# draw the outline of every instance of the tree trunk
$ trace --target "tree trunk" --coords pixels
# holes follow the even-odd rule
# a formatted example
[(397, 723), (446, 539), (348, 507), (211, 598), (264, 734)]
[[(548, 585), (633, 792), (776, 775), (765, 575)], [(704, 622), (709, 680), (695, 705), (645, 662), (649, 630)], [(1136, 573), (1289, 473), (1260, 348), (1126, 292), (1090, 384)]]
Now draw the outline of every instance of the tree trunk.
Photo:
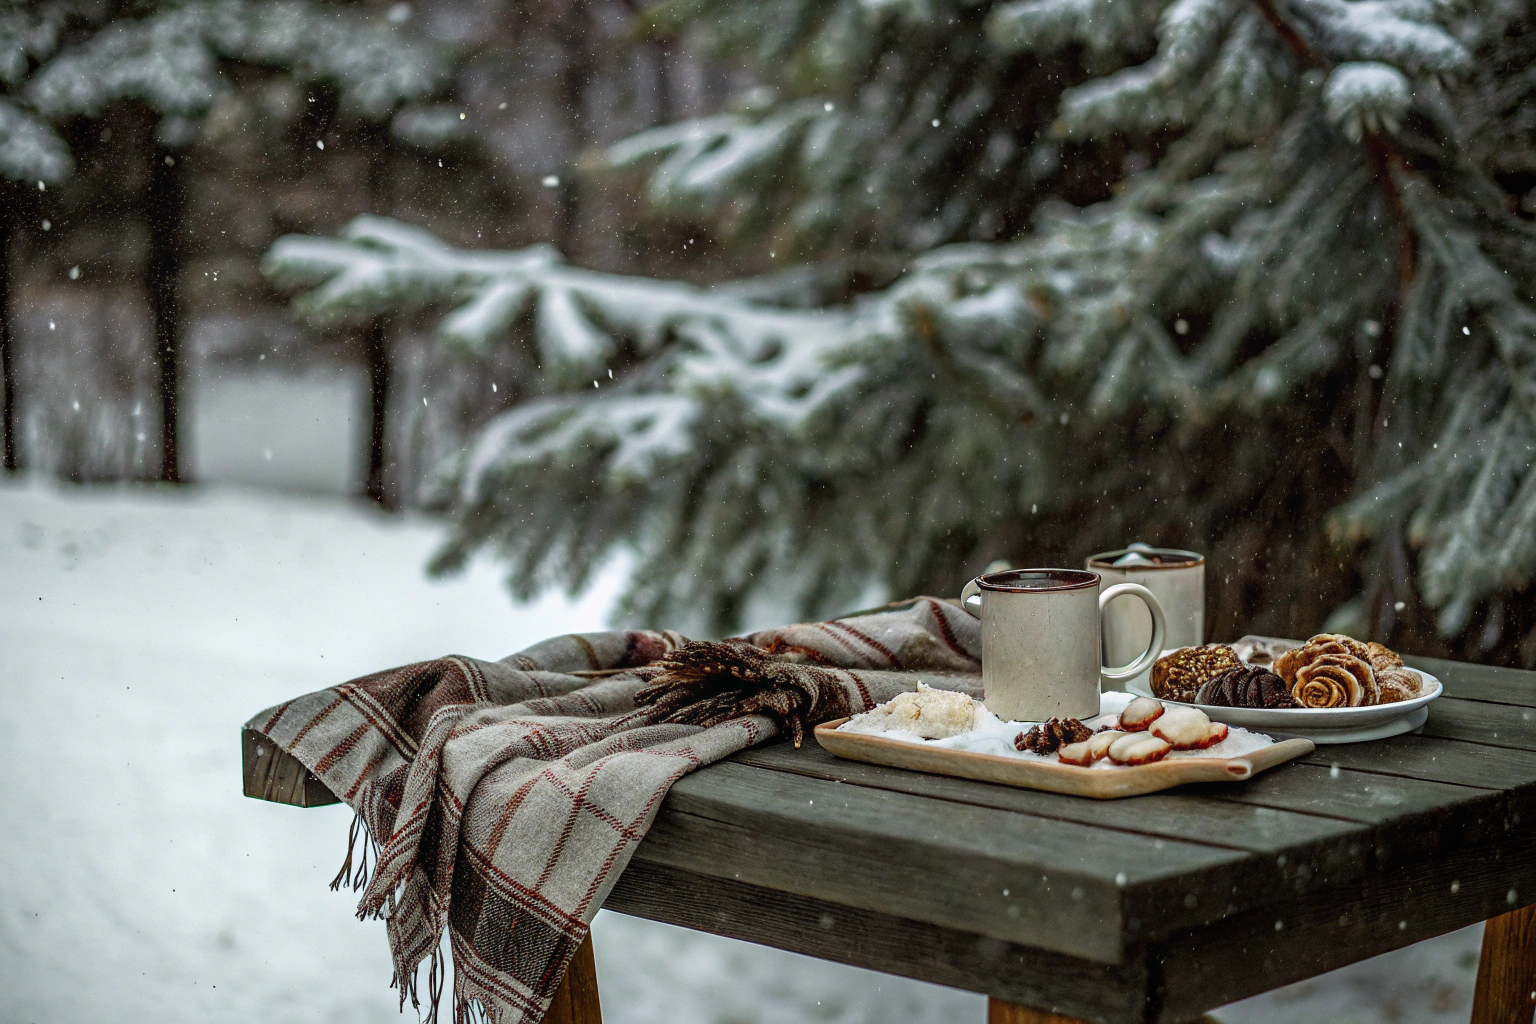
[(180, 353), (179, 347), (180, 319), (177, 298), (177, 283), (182, 263), (181, 240), (185, 185), (178, 163), (180, 158), (167, 150), (156, 147), (146, 205), (150, 241), (146, 275), (156, 342), (156, 353), (161, 412), (161, 481), (180, 483), (179, 421)]
[(370, 405), (368, 473), (365, 488), (366, 497), (385, 508), (393, 509), (396, 503), (388, 492), (386, 477), (386, 424), (390, 379), (388, 344), (382, 319), (376, 318), (365, 327), (363, 339), (365, 365), (369, 382)]
[(5, 473), (15, 473), (19, 467), (16, 432), (16, 384), (15, 355), (10, 327), (9, 292), (9, 245), (14, 221), (7, 211), (0, 209), (0, 389), (4, 390), (0, 397), (0, 456)]
[(558, 90), (561, 107), (567, 118), (569, 148), (560, 171), (556, 195), (556, 217), (550, 241), (565, 259), (571, 257), (577, 223), (579, 196), (573, 168), (587, 141), (587, 127), (585, 105), (585, 89), (592, 72), (591, 57), (586, 45), (589, 28), (586, 5), (575, 5), (558, 24), (563, 51)]

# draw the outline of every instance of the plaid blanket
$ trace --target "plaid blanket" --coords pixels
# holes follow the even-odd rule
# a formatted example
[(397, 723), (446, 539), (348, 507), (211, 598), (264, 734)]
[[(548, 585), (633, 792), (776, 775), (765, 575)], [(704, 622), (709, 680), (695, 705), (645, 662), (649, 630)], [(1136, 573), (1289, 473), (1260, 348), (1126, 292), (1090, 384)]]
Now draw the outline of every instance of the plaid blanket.
[(673, 782), (694, 769), (786, 732), (798, 743), (808, 726), (867, 709), (923, 682), (980, 695), (978, 624), (954, 603), (923, 597), (850, 618), (782, 627), (723, 642), (698, 644), (672, 632), (623, 631), (555, 637), (495, 663), (453, 656), (380, 672), (270, 708), (247, 723), (298, 759), (354, 810), (365, 829), (357, 865), (352, 847), (336, 883), (364, 890), (358, 914), (386, 918), (400, 997), (418, 1007), (417, 968), (428, 957), (428, 1014), (435, 1017), (445, 975), (439, 942), (446, 927), (452, 946), (455, 1021), (477, 1013), (503, 1024), (540, 1022), (576, 950)]

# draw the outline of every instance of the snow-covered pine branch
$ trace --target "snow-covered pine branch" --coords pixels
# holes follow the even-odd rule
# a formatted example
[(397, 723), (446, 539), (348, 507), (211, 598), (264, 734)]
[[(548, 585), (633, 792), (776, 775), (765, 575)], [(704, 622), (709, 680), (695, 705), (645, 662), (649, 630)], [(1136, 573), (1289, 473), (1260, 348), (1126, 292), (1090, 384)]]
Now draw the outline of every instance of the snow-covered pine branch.
[(989, 40), (1001, 50), (1045, 53), (1079, 42), (1097, 53), (1116, 54), (1145, 42), (1165, 5), (1160, 3), (1129, 3), (1113, 0), (1009, 0), (994, 7), (987, 22)]
[[(765, 83), (742, 92), (728, 113), (652, 129), (608, 149), (603, 162), (609, 167), (646, 167), (651, 199), (662, 213), (710, 217), (718, 231), (737, 242), (763, 242), (776, 258), (815, 261), (845, 252), (910, 255), (950, 242), (1006, 238), (1021, 228), (1042, 187), (1064, 171), (1062, 155), (1042, 123), (1072, 69), (1060, 56), (1002, 50), (988, 43), (986, 25), (994, 4), (953, 0), (744, 2), (740, 0), (668, 0), (648, 7), (640, 19), (656, 31), (693, 32), (722, 57), (750, 59), (769, 69)], [(1119, 3), (1114, 10), (1139, 11), (1142, 5)]]
[(342, 319), (431, 304), (453, 307), (440, 328), (443, 338), (477, 352), (499, 342), (518, 340), (525, 319), (531, 321), (531, 338), (543, 373), (554, 387), (579, 385), (602, 376), (620, 360), (666, 355), (669, 388), (687, 393), (737, 391), (756, 414), (790, 431), (848, 377), (830, 363), (846, 336), (853, 313), (778, 308), (692, 286), (603, 274), (565, 265), (548, 245), (505, 254), (453, 249), (422, 230), (387, 219), (367, 216), (354, 220), (337, 240), (290, 236), (277, 240), (265, 261), (265, 273), (280, 286), (310, 288), (300, 306), (318, 319)]
[(1324, 92), (1324, 103), (1330, 120), (1341, 125), (1351, 140), (1359, 141), (1365, 132), (1395, 134), (1412, 103), (1412, 87), (1406, 76), (1394, 66), (1376, 61), (1353, 61), (1336, 66), (1329, 75)]
[(0, 177), (18, 181), (54, 183), (61, 180), (71, 172), (73, 161), (66, 144), (43, 119), (16, 102), (9, 94), (25, 82), (35, 63), (44, 61), (54, 53), (69, 12), (69, 5), (59, 2), (40, 2), (25, 4), (9, 4), (0, 10)]
[[(316, 314), (374, 313), (430, 303), (445, 309), (443, 335), (463, 345), (532, 344), (549, 372), (541, 397), (502, 416), (447, 473), (445, 499), (458, 521), (440, 566), (457, 564), (482, 545), (503, 554), (518, 592), (580, 580), (615, 550), (637, 557), (626, 614), (648, 621), (732, 628), (766, 595), (805, 615), (844, 611), (864, 589), (948, 591), (994, 556), (1065, 562), (1140, 535), (1203, 546), (1247, 587), (1220, 590), (1224, 629), (1311, 630), (1329, 614), (1360, 635), (1391, 636), (1399, 602), (1433, 606), (1443, 635), (1458, 636), (1536, 574), (1533, 369), (1532, 288), (1513, 270), (1536, 262), (1531, 229), (1494, 174), (1505, 154), (1536, 154), (1536, 75), (1502, 80), (1491, 69), (1532, 63), (1534, 28), (1505, 9), (1454, 10), (1431, 0), (1201, 0), (1117, 5), (1100, 21), (1093, 1), (1044, 0), (887, 8), (854, 1), (676, 0), (649, 12), (653, 23), (693, 26), (731, 53), (758, 57), (767, 82), (725, 116), (655, 129), (609, 150), (608, 163), (646, 170), (658, 206), (738, 227), (738, 237), (803, 253), (881, 251), (905, 256), (905, 271), (852, 304), (793, 311), (762, 299), (783, 285), (747, 282), (711, 289), (590, 274), (539, 248), (504, 254), (455, 251), (411, 230), (362, 221), (343, 241), (284, 240), (272, 265)], [(1355, 138), (1381, 138), (1412, 123), (1413, 160), (1380, 161)], [(1049, 69), (1063, 102), (1030, 106), (1033, 68)], [(1086, 167), (1117, 182), (1091, 199), (1066, 202)], [(1147, 158), (1106, 172), (1093, 146)], [(1334, 546), (1303, 528), (1335, 510)], [(852, 27), (867, 29), (844, 53), (824, 45)], [(1084, 42), (1098, 63), (1086, 70), (1062, 54)], [(1417, 551), (1419, 595), (1405, 588), (1410, 552)], [(1283, 607), (1238, 594), (1285, 595)]]
[(31, 103), (47, 117), (93, 116), (116, 99), (137, 99), (171, 118), (198, 116), (226, 86), (218, 64), (225, 59), (288, 69), (301, 82), (332, 81), (339, 90), (343, 110), (376, 120), (387, 117), (399, 104), (428, 96), (446, 81), (447, 65), (435, 50), (405, 41), (389, 26), (342, 7), (303, 0), (197, 0), (169, 6), (137, 21), (117, 21), (50, 60), (33, 75), (24, 90)]
[(21, 181), (57, 182), (66, 177), (72, 168), (73, 160), (66, 145), (48, 124), (5, 99), (0, 97), (0, 177)]

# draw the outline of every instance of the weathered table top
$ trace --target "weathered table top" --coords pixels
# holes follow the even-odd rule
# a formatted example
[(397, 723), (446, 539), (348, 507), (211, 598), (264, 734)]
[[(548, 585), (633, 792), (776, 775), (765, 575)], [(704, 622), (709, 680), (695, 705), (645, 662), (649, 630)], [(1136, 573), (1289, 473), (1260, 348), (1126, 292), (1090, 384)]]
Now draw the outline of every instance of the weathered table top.
[(1192, 787), (1125, 800), (1100, 802), (836, 760), (810, 741), (797, 752), (784, 743), (751, 750), (680, 780), (606, 905), (611, 909), (955, 987), (1106, 1024), (1188, 1020), (1217, 1005), (1317, 974), (1536, 902), (1536, 673), (1410, 657), (1446, 684), (1422, 734), (1357, 745), (1319, 747), (1315, 754), (1242, 784)]
[[(745, 752), (678, 781), (605, 905), (610, 909), (961, 988), (1103, 1024), (1188, 1021), (1208, 1009), (1536, 902), (1536, 673), (1409, 658), (1446, 684), (1421, 734), (1357, 745), (1329, 746), (1242, 784), (1212, 784), (1106, 803), (836, 760), (810, 740), (799, 752), (782, 743)], [(263, 761), (248, 734), (247, 792), (296, 804), (335, 799), (297, 765)]]

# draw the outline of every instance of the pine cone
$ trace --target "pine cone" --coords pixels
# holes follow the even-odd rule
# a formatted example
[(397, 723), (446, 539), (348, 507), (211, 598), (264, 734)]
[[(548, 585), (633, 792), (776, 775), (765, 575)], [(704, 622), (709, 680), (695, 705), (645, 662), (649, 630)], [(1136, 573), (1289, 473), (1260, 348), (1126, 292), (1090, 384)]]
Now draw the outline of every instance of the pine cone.
[(1292, 698), (1304, 708), (1327, 708), (1356, 707), (1380, 703), (1380, 690), (1371, 666), (1365, 660), (1346, 654), (1324, 654), (1296, 670), (1296, 677), (1291, 690)]
[(1242, 666), (1231, 646), (1220, 644), (1183, 648), (1158, 659), (1153, 666), (1151, 676), (1151, 688), (1154, 695), (1161, 699), (1187, 703), (1193, 703), (1201, 685), (1223, 673)]
[(779, 658), (740, 639), (720, 641), (690, 641), (650, 667), (658, 672), (635, 696), (637, 706), (651, 706), (655, 721), (678, 722), (708, 727), (743, 716), (762, 715), (773, 719), (790, 734), (796, 748), (801, 746), (807, 727), (857, 712), (848, 689), (835, 671)]
[(1033, 727), (1026, 733), (1019, 734), (1014, 741), (1015, 748), (1043, 755), (1055, 752), (1062, 746), (1088, 740), (1093, 733), (1080, 720), (1073, 718), (1061, 719), (1053, 717), (1040, 725)]
[(1260, 666), (1244, 666), (1228, 671), (1202, 685), (1197, 694), (1195, 702), (1204, 705), (1272, 709), (1297, 707), (1284, 680), (1274, 673)]
[(1300, 647), (1284, 653), (1275, 662), (1274, 670), (1294, 689), (1297, 672), (1317, 658), (1326, 655), (1343, 655), (1353, 657), (1369, 663), (1368, 645), (1349, 637), (1337, 634), (1320, 634), (1313, 637)]

